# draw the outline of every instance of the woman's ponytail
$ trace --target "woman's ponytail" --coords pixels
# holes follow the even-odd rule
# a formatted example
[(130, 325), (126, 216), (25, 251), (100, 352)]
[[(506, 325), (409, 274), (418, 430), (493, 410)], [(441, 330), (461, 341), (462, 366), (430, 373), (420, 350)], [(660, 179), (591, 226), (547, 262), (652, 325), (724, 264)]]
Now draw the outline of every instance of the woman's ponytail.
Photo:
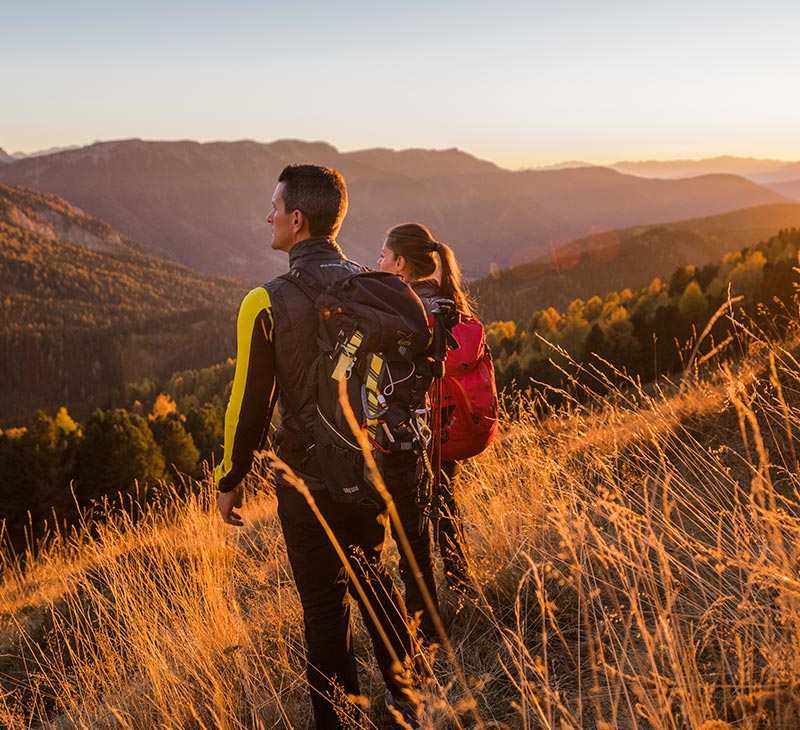
[(440, 292), (442, 296), (452, 300), (455, 304), (458, 311), (463, 315), (472, 316), (472, 309), (467, 296), (462, 287), (462, 275), (460, 267), (451, 248), (446, 244), (438, 241), (437, 250), (440, 259), (441, 273)]

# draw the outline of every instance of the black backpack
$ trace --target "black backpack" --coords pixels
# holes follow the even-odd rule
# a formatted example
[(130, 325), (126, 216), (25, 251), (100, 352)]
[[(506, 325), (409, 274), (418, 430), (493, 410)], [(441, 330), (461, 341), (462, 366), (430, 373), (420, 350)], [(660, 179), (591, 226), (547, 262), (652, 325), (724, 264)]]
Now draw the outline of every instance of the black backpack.
[(314, 302), (318, 315), (318, 356), (310, 374), (316, 409), (313, 426), (313, 459), (330, 494), (336, 501), (382, 505), (356, 437), (346, 419), (339, 398), (339, 381), (345, 380), (348, 399), (359, 425), (366, 432), (380, 472), (395, 454), (413, 452), (423, 459), (430, 436), (426, 395), (432, 381), (431, 361), (428, 355), (431, 335), (424, 306), (414, 291), (396, 275), (383, 272), (362, 272), (351, 274), (326, 287), (315, 281), (308, 270), (296, 270), (280, 277), (300, 287)]

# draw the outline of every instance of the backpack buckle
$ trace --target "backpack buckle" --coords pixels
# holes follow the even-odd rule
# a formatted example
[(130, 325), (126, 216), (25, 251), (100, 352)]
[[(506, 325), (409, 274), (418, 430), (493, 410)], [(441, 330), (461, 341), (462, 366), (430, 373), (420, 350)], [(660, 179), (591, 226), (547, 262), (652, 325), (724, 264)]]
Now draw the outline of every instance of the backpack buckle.
[(353, 368), (355, 364), (355, 358), (347, 352), (344, 351), (339, 354), (338, 362), (330, 377), (338, 382), (344, 379), (349, 379)]

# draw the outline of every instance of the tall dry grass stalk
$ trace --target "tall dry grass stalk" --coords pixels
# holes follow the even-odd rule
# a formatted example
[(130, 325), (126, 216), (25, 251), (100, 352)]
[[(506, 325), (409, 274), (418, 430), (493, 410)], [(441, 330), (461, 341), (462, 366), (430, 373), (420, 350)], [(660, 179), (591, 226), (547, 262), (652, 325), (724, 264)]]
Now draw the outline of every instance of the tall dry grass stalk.
[[(436, 676), (423, 685), (427, 728), (483, 727), (524, 729), (619, 728), (662, 730), (800, 728), (800, 512), (795, 434), (800, 433), (800, 365), (795, 344), (775, 344), (742, 327), (741, 337), (751, 354), (736, 367), (705, 360), (680, 382), (644, 387), (599, 362), (589, 368), (606, 384), (624, 382), (602, 398), (584, 394), (542, 419), (538, 402), (526, 400), (489, 451), (465, 467), (460, 496), (476, 580), (476, 595), (468, 600), (442, 591), (442, 619), (451, 643), (428, 658)], [(247, 528), (229, 531), (217, 518), (209, 486), (192, 498), (166, 497), (158, 504), (113, 511), (107, 519), (58, 536), (23, 565), (6, 557), (0, 589), (2, 633), (0, 724), (14, 728), (306, 728), (310, 721), (303, 669), (302, 614), (289, 572), (267, 478), (254, 477), (245, 507)], [(372, 704), (361, 725), (380, 729), (391, 727), (365, 631), (359, 624), (355, 635), (365, 693)]]

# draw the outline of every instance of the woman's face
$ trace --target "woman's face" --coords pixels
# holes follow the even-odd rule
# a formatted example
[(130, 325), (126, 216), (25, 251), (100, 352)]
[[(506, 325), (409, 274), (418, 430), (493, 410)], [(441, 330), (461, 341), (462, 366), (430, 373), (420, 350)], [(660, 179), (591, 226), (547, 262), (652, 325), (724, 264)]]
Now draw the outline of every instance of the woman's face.
[(396, 256), (393, 250), (384, 242), (379, 256), (377, 260), (377, 264), (380, 271), (401, 275), (405, 266), (404, 258)]

